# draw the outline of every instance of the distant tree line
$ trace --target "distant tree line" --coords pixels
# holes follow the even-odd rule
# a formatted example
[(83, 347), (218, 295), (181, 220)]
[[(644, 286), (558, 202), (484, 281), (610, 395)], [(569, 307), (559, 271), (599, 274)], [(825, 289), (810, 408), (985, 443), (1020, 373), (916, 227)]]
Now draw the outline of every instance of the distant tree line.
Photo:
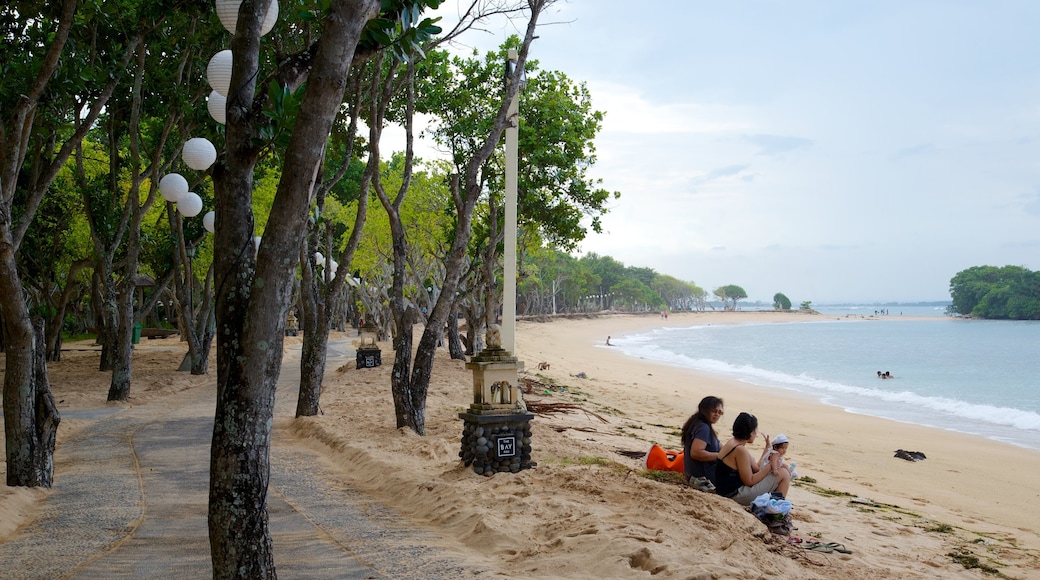
[(1040, 320), (1040, 272), (1035, 272), (1019, 266), (975, 266), (959, 272), (951, 279), (950, 290), (952, 301), (950, 308), (953, 313), (988, 319)]

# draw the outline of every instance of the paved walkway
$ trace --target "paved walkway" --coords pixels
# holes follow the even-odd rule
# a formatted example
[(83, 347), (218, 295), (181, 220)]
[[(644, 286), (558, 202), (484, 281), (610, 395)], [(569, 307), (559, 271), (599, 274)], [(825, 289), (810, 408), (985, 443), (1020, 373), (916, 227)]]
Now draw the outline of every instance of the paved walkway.
[[(144, 406), (64, 413), (64, 417), (89, 420), (90, 424), (59, 444), (53, 492), (43, 504), (39, 516), (14, 540), (0, 545), (0, 575), (4, 578), (164, 578), (168, 579), (212, 577), (207, 526), (208, 462), (216, 393), (203, 389), (194, 389)], [(271, 483), (267, 500), (277, 569), (281, 578), (451, 578), (479, 575), (487, 571), (469, 568), (446, 552), (428, 548), (430, 538), (423, 533), (403, 527), (393, 513), (359, 493), (326, 484), (331, 479), (314, 452), (280, 443), (276, 432), (271, 457)], [(293, 416), (298, 392), (298, 350), (285, 358), (275, 414)], [(343, 344), (330, 344), (329, 370), (335, 369), (354, 356)]]

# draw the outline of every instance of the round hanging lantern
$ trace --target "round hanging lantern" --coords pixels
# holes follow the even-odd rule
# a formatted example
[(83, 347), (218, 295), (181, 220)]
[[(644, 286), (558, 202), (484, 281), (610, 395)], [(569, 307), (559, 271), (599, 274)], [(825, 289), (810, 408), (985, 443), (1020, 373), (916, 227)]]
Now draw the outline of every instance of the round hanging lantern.
[(182, 158), (189, 167), (196, 170), (206, 170), (215, 162), (217, 154), (215, 147), (211, 142), (204, 138), (192, 138), (187, 141), (183, 147)]
[(215, 232), (215, 211), (209, 211), (204, 215), (203, 219), (203, 223), (204, 227), (208, 232), (213, 233)]
[(208, 63), (207, 70), (207, 79), (212, 89), (226, 98), (230, 87), (233, 59), (231, 50), (224, 50), (215, 54)]
[(188, 193), (189, 187), (187, 180), (179, 174), (175, 173), (171, 173), (164, 176), (159, 183), (159, 190), (164, 199), (170, 202), (177, 202), (181, 199)]
[(324, 265), (325, 261), (325, 259), (324, 255), (320, 252), (315, 252), (315, 260), (316, 264), (320, 267)]
[(188, 192), (177, 204), (179, 212), (186, 217), (193, 217), (197, 215), (201, 212), (203, 205), (202, 198), (193, 192)]
[(338, 269), (338, 263), (334, 260), (330, 260), (328, 269), (330, 277), (334, 278)]
[[(235, 34), (237, 27), (237, 19), (242, 0), (216, 0), (215, 5), (217, 14), (219, 19), (222, 24), (231, 34)], [(277, 20), (279, 9), (277, 0), (272, 0), (261, 26), (261, 36), (264, 36), (272, 30)]]
[(222, 125), (226, 124), (226, 97), (214, 90), (210, 94), (207, 100), (207, 108), (209, 113), (214, 120)]

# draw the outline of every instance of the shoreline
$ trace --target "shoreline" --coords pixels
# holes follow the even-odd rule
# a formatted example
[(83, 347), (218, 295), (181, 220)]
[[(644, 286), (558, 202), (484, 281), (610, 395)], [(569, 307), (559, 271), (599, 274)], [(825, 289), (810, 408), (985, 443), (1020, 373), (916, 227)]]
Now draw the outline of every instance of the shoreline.
[[(910, 321), (936, 324), (960, 320), (943, 316), (891, 315), (872, 316), (826, 315), (812, 316), (800, 313), (778, 313), (763, 311), (736, 312), (750, 319), (675, 325), (655, 324), (629, 330), (612, 337), (614, 344), (625, 356), (679, 369), (683, 369), (780, 393), (807, 397), (821, 404), (849, 413), (954, 433), (962, 433), (1027, 451), (1040, 453), (1040, 438), (1035, 431), (1018, 429), (1010, 425), (990, 422), (973, 417), (939, 413), (933, 417), (934, 408), (906, 402), (902, 399), (885, 401), (887, 396), (906, 395), (925, 401), (937, 398), (951, 404), (972, 404), (960, 399), (948, 399), (946, 394), (925, 394), (878, 389), (865, 383), (847, 382), (843, 379), (817, 379), (807, 382), (802, 377), (768, 367), (746, 366), (739, 362), (724, 362), (708, 356), (709, 362), (719, 363), (721, 369), (699, 368), (684, 361), (688, 356), (665, 350), (665, 356), (673, 356), (683, 360), (669, 360), (651, 353), (645, 356), (639, 352), (640, 347), (626, 345), (624, 339), (636, 336), (644, 336), (662, 328), (691, 329), (701, 327), (734, 325), (864, 323), (895, 324)], [(1033, 414), (1006, 402), (990, 402), (989, 411)], [(730, 313), (688, 313), (726, 316)], [(894, 408), (906, 404), (906, 409)], [(777, 316), (784, 319), (763, 318)]]
[[(817, 317), (803, 313), (739, 312), (671, 313), (668, 319), (652, 316), (608, 315), (582, 320), (567, 320), (568, 332), (532, 328), (536, 322), (525, 322), (517, 328), (519, 357), (550, 358), (554, 349), (567, 347), (579, 354), (570, 364), (622, 372), (610, 382), (634, 386), (643, 396), (616, 393), (634, 405), (656, 408), (646, 420), (680, 427), (703, 395), (717, 395), (725, 400), (726, 414), (717, 427), (720, 439), (728, 438), (732, 419), (740, 411), (750, 411), (759, 417), (762, 433), (784, 433), (792, 440), (789, 458), (798, 462), (800, 475), (809, 475), (824, 486), (885, 503), (930, 508), (937, 519), (960, 520), (968, 518), (993, 525), (1009, 525), (1028, 534), (1033, 545), (1040, 547), (1034, 518), (1022, 511), (1022, 506), (1035, 505), (1040, 498), (1034, 479), (1040, 472), (1040, 452), (988, 438), (850, 412), (803, 393), (751, 384), (731, 377), (626, 355), (619, 349), (599, 348), (607, 334), (621, 336), (661, 327), (735, 323), (808, 322)], [(893, 457), (896, 449), (924, 450), (927, 461), (909, 462)], [(659, 442), (664, 447), (679, 448), (678, 436)], [(532, 366), (538, 362), (529, 358), (526, 363)]]

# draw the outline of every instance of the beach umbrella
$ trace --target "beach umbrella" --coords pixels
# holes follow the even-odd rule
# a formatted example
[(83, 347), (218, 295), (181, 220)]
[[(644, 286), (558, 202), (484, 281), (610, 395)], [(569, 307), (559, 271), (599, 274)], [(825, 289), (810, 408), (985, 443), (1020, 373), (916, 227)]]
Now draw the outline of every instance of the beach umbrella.
[(215, 232), (215, 211), (209, 211), (204, 215), (203, 219), (203, 223), (204, 227), (208, 232), (213, 233)]
[[(232, 34), (236, 33), (238, 15), (242, 0), (216, 0), (215, 6), (218, 18), (223, 26), (227, 30)], [(272, 0), (269, 6), (261, 27), (261, 36), (264, 36), (272, 30), (277, 20), (279, 12), (279, 8), (277, 0)]]
[(184, 217), (193, 217), (197, 215), (201, 212), (203, 205), (202, 198), (193, 192), (188, 192), (184, 197), (184, 198), (177, 202), (178, 210)]
[(196, 170), (206, 170), (215, 162), (217, 155), (214, 145), (208, 140), (204, 138), (192, 138), (187, 141), (183, 147), (182, 158), (189, 167)]
[(207, 79), (212, 89), (226, 98), (229, 91), (231, 79), (233, 61), (232, 50), (224, 50), (215, 54), (210, 60), (207, 66)]
[(210, 94), (207, 100), (207, 109), (213, 119), (220, 124), (226, 124), (226, 97), (214, 90)]
[(175, 173), (171, 173), (164, 176), (159, 183), (159, 189), (161, 194), (167, 201), (176, 203), (188, 193), (189, 187), (187, 180), (179, 174)]

